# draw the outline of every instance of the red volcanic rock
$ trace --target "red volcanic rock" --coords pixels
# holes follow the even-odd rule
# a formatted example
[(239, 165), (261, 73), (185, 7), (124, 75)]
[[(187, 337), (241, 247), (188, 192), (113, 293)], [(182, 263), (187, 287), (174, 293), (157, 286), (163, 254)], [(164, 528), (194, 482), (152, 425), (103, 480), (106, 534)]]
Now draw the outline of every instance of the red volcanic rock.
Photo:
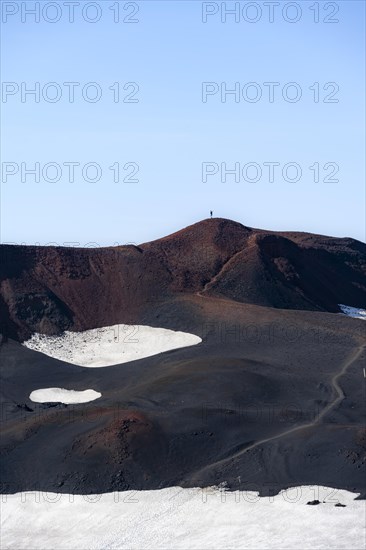
[(82, 330), (120, 323), (140, 323), (149, 313), (156, 302), (170, 302), (183, 295), (216, 296), (239, 302), (286, 309), (316, 310), (337, 312), (339, 303), (362, 308), (366, 307), (366, 245), (354, 240), (291, 232), (274, 232), (249, 228), (233, 221), (222, 219), (208, 219), (163, 238), (138, 246), (92, 249), (1, 245), (0, 296), (1, 333), (21, 341), (34, 332), (53, 334), (66, 330)]

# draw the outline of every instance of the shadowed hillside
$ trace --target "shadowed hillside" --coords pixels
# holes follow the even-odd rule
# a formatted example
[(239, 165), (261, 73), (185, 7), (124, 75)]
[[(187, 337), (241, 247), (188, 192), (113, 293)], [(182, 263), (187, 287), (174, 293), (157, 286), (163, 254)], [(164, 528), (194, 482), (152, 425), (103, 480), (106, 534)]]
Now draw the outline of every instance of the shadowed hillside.
[(137, 246), (91, 249), (1, 245), (0, 297), (1, 331), (12, 338), (23, 340), (35, 331), (48, 334), (55, 334), (67, 329), (81, 330), (119, 323), (138, 323), (148, 312), (153, 303), (177, 298), (182, 294), (196, 294), (224, 297), (239, 302), (278, 308), (338, 312), (339, 302), (356, 307), (366, 307), (366, 245), (351, 239), (343, 239), (300, 233), (272, 232), (249, 228), (233, 221), (222, 219), (208, 219), (193, 225), (164, 238)]

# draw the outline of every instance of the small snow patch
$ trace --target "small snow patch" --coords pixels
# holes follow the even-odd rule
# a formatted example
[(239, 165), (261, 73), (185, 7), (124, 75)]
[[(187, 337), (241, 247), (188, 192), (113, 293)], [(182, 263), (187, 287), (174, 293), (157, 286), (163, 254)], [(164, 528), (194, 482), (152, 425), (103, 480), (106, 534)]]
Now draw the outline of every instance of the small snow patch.
[(342, 304), (338, 304), (340, 309), (344, 315), (346, 315), (350, 317), (366, 320), (366, 311), (365, 309), (357, 308), (349, 306)]
[(61, 336), (49, 336), (37, 333), (22, 344), (31, 349), (45, 354), (51, 357), (76, 365), (86, 367), (104, 367), (133, 361), (171, 350), (198, 344), (202, 341), (200, 337), (189, 333), (160, 328), (137, 325), (115, 325), (79, 332), (66, 331)]
[(32, 392), (29, 397), (33, 402), (40, 403), (59, 402), (57, 403), (69, 404), (86, 403), (97, 399), (101, 397), (101, 393), (95, 391), (91, 389), (89, 389), (82, 391), (69, 390), (62, 388), (42, 388), (44, 389), (39, 389)]

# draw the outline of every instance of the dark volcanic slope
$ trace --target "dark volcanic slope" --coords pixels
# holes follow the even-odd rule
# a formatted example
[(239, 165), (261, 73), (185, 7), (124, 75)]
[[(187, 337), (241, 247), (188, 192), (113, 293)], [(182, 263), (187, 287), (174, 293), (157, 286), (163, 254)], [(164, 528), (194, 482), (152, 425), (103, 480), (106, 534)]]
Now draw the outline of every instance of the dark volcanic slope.
[[(4, 493), (38, 488), (49, 491), (72, 493), (91, 493), (117, 490), (159, 488), (167, 486), (207, 486), (224, 482), (230, 487), (276, 493), (284, 487), (306, 484), (317, 484), (365, 493), (364, 472), (366, 457), (364, 390), (362, 370), (363, 321), (327, 313), (283, 311), (195, 297), (160, 308), (159, 315), (168, 318), (184, 313), (176, 328), (183, 328), (190, 316), (193, 330), (204, 338), (202, 344), (122, 365), (99, 369), (86, 369), (56, 361), (11, 341), (1, 346), (1, 390), (3, 417), (1, 481)], [(38, 405), (29, 400), (29, 392), (40, 387), (92, 388), (102, 393), (101, 400), (83, 405)], [(320, 413), (337, 401), (332, 379), (351, 358), (352, 363), (340, 381), (347, 396), (320, 419)]]
[(51, 334), (67, 329), (82, 330), (123, 322), (138, 323), (143, 315), (148, 314), (154, 302), (169, 300), (178, 295), (197, 293), (224, 297), (241, 302), (277, 308), (339, 312), (338, 303), (359, 307), (366, 307), (366, 245), (351, 239), (341, 239), (301, 233), (278, 233), (252, 229), (230, 220), (214, 219), (203, 221), (162, 239), (139, 246), (93, 249), (11, 246), (1, 245), (0, 294), (1, 331), (14, 339), (25, 339), (34, 331)]
[[(0, 316), (5, 337), (0, 345), (2, 425), (2, 493), (33, 489), (72, 493), (87, 493), (172, 486), (204, 486), (226, 482), (229, 487), (276, 493), (284, 487), (305, 484), (318, 484), (366, 493), (363, 470), (366, 460), (364, 350), (365, 322), (336, 314), (338, 303), (365, 308), (365, 245), (356, 241), (296, 233), (274, 233), (248, 228), (228, 220), (207, 220), (165, 238), (136, 247), (92, 250), (56, 248), (2, 247)], [(53, 334), (66, 328), (81, 330), (119, 322), (134, 323), (184, 330), (203, 337), (199, 345), (108, 368), (86, 369), (61, 362), (27, 349), (18, 342), (35, 330)], [(30, 392), (43, 386), (82, 390), (90, 387), (102, 393), (102, 399), (83, 405), (37, 405), (29, 400)]]

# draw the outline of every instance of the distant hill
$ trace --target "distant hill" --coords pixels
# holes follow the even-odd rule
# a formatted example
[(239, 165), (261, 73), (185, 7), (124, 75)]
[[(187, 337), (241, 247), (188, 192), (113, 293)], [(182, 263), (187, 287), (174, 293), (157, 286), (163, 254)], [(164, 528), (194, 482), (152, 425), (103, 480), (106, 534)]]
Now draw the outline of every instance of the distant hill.
[(339, 303), (362, 308), (366, 308), (366, 245), (352, 238), (335, 238), (307, 233), (277, 232), (251, 228), (230, 220), (217, 218), (204, 220), (163, 238), (136, 246), (101, 248), (77, 248), (0, 245), (0, 329), (3, 334), (21, 341), (35, 332), (55, 334), (65, 330), (82, 330), (120, 323), (139, 323), (147, 316), (157, 302), (174, 300), (178, 297), (195, 294), (274, 308), (318, 311), (339, 312)]

